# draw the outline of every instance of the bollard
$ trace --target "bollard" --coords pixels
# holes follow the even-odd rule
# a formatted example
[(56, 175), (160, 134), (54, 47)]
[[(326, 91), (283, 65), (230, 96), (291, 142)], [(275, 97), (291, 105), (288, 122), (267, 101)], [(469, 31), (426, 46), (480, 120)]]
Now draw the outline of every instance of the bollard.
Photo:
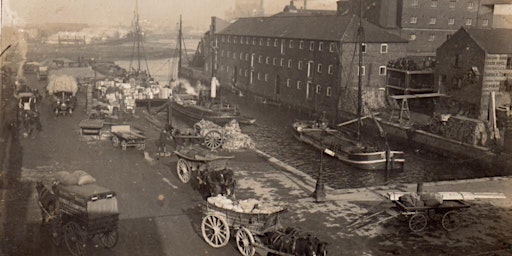
[(423, 184), (424, 183), (421, 182), (417, 183), (417, 193), (420, 194), (418, 193), (423, 193)]

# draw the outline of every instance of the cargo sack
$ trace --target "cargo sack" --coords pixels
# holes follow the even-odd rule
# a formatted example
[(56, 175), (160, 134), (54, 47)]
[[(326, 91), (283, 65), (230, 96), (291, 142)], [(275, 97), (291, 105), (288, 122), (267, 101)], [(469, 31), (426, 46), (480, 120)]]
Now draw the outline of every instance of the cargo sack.
[(443, 199), (442, 194), (438, 193), (425, 193), (420, 195), (421, 201), (423, 201), (426, 207), (436, 207), (442, 204), (443, 203)]
[(61, 171), (56, 173), (56, 178), (59, 182), (60, 184), (67, 185), (76, 185), (78, 182), (78, 178), (74, 175), (66, 171)]

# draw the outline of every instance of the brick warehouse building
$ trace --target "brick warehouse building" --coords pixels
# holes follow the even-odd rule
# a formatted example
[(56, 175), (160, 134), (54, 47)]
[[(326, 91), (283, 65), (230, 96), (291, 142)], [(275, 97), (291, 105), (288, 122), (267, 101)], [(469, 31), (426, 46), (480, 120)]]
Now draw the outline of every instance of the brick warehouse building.
[(510, 105), (512, 97), (512, 43), (512, 29), (473, 29), (460, 28), (451, 38), (438, 48), (437, 53), (438, 57), (436, 67), (435, 78), (441, 91), (447, 94), (454, 100), (460, 103), (460, 111), (467, 116), (484, 120), (488, 119), (490, 99), (490, 93), (495, 92), (496, 107)]
[[(278, 15), (270, 17), (241, 18), (216, 34), (216, 74), (222, 84), (232, 84), (244, 91), (291, 106), (317, 112), (326, 111), (332, 116), (345, 112), (355, 113), (357, 89), (357, 31), (359, 24), (359, 17), (352, 15), (317, 15), (295, 16)], [(386, 66), (390, 60), (394, 60), (405, 55), (406, 41), (368, 22), (362, 21), (365, 32), (364, 44), (363, 81), (363, 97), (367, 106), (372, 108), (384, 107), (385, 93)]]
[(512, 26), (512, 13), (508, 13), (512, 4), (510, 0), (340, 0), (338, 4), (338, 12), (359, 13), (359, 3), (363, 1), (363, 17), (369, 21), (395, 34), (399, 35), (403, 38), (409, 40), (407, 51), (407, 56), (417, 56), (420, 60), (426, 56), (435, 56), (437, 48), (462, 26), (469, 28), (503, 28), (507, 26)]

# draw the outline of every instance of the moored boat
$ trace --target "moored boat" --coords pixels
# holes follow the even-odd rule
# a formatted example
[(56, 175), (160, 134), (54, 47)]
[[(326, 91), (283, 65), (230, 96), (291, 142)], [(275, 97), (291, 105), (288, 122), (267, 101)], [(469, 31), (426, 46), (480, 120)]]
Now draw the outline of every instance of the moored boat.
[(382, 150), (372, 146), (364, 145), (356, 139), (357, 135), (348, 130), (338, 129), (327, 127), (323, 128), (319, 122), (315, 121), (300, 121), (293, 123), (293, 134), (297, 139), (318, 149), (323, 150), (323, 152), (336, 158), (348, 165), (355, 167), (359, 169), (368, 170), (402, 169), (405, 162), (403, 151)]
[(234, 119), (241, 124), (255, 124), (256, 119), (241, 115), (237, 105), (229, 104), (218, 101), (211, 100), (206, 102), (198, 100), (197, 96), (187, 94), (173, 93), (171, 104), (172, 110), (173, 111), (177, 112), (194, 121), (198, 121), (202, 119), (208, 120), (220, 125), (224, 125)]

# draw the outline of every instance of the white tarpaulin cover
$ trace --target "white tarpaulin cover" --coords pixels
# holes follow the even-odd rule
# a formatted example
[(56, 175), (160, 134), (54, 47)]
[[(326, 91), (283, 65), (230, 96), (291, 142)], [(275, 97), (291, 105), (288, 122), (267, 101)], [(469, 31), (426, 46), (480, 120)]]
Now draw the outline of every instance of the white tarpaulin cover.
[(67, 75), (52, 75), (47, 79), (49, 80), (47, 88), (49, 94), (53, 94), (57, 92), (71, 92), (74, 97), (78, 89), (78, 85), (75, 77)]

